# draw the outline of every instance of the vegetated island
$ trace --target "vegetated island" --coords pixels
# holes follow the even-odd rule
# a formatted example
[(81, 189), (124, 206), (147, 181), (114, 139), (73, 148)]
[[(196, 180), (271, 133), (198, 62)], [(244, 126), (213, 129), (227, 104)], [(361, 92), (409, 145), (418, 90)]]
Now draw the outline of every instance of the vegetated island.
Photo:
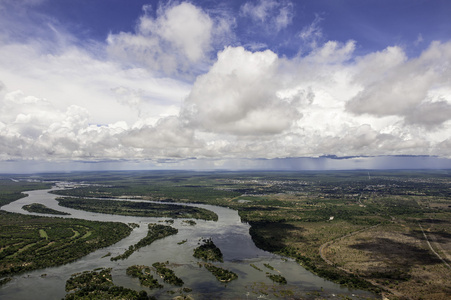
[(0, 212), (0, 266), (0, 277), (12, 275), (37, 269), (60, 265), (76, 260), (95, 250), (114, 244), (129, 235), (132, 229), (123, 223), (90, 221), (84, 220), (32, 216)]
[[(5, 277), (0, 280), (2, 284), (9, 281), (9, 276), (28, 271), (65, 264), (80, 258), (95, 250), (114, 244), (129, 235), (132, 229), (125, 224), (112, 222), (101, 222), (82, 220), (57, 218), (17, 214), (0, 211), (0, 277)], [(37, 181), (15, 180), (0, 177), (0, 207), (26, 196), (23, 192), (38, 189), (49, 189), (51, 184)]]
[(203, 239), (201, 245), (194, 249), (194, 253), (193, 256), (199, 259), (201, 259), (207, 261), (216, 261), (223, 262), (223, 255), (221, 251), (213, 242), (211, 238), (207, 239)]
[(178, 286), (183, 286), (184, 283), (183, 280), (176, 276), (173, 270), (172, 270), (166, 267), (170, 263), (168, 262), (165, 263), (161, 262), (156, 262), (151, 265), (156, 269), (156, 271), (161, 277), (166, 282), (173, 285)]
[(91, 271), (86, 271), (81, 273), (73, 274), (66, 282), (66, 291), (67, 293), (64, 299), (68, 300), (83, 299), (101, 300), (106, 299), (132, 299), (141, 300), (156, 299), (153, 297), (149, 297), (146, 291), (142, 291), (138, 292), (134, 290), (115, 285), (112, 281), (111, 268), (105, 269), (105, 267)]
[(237, 274), (233, 272), (214, 265), (210, 263), (203, 263), (204, 267), (214, 275), (218, 281), (225, 283), (229, 282), (238, 278)]
[(286, 278), (279, 274), (269, 274), (268, 272), (267, 277), (268, 277), (274, 282), (278, 283), (282, 285), (288, 284), (287, 283), (287, 282)]
[(182, 205), (155, 203), (112, 200), (105, 200), (81, 198), (74, 198), (66, 197), (56, 199), (61, 206), (98, 213), (113, 214), (131, 216), (154, 217), (181, 218), (187, 218), (208, 220), (217, 221), (218, 217), (216, 213), (205, 209)]
[(173, 235), (178, 233), (178, 229), (168, 226), (160, 224), (148, 224), (148, 231), (147, 236), (142, 239), (137, 243), (129, 246), (129, 248), (123, 254), (110, 258), (111, 261), (116, 261), (120, 259), (123, 260), (127, 258), (135, 251), (142, 247), (149, 245), (156, 240), (161, 239), (168, 236)]
[(196, 222), (192, 220), (184, 220), (182, 223), (192, 226), (195, 226), (196, 224)]
[(70, 215), (69, 213), (63, 212), (49, 208), (46, 206), (42, 204), (38, 203), (33, 203), (31, 204), (25, 205), (21, 208), (24, 210), (28, 211), (28, 212), (45, 214), (60, 215)]
[(150, 267), (142, 265), (141, 266), (137, 265), (133, 265), (133, 266), (128, 267), (126, 271), (126, 274), (132, 277), (140, 279), (139, 280), (141, 285), (145, 286), (151, 289), (159, 288), (163, 288), (163, 285), (160, 284), (157, 279), (155, 279), (151, 273), (150, 274), (151, 270)]

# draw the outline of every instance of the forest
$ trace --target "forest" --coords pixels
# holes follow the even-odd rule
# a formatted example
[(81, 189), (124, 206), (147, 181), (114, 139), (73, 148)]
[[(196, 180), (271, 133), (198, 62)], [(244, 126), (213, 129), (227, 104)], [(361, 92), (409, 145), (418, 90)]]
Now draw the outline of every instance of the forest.
[(193, 256), (202, 260), (216, 262), (214, 261), (223, 262), (223, 255), (221, 251), (214, 243), (211, 239), (203, 239), (201, 245), (194, 249), (194, 251)]
[(71, 214), (59, 211), (49, 208), (42, 204), (36, 203), (31, 203), (33, 204), (26, 205), (21, 208), (29, 212), (39, 213), (42, 214), (61, 215), (69, 215)]

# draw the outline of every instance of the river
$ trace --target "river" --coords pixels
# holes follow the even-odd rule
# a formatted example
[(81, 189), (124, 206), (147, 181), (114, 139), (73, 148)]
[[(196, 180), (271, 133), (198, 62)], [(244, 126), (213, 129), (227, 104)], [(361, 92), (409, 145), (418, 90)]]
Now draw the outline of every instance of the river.
[[(273, 289), (291, 290), (294, 294), (294, 298), (314, 299), (319, 296), (323, 299), (341, 299), (340, 295), (356, 299), (376, 298), (373, 294), (363, 291), (351, 290), (321, 278), (307, 271), (293, 260), (284, 258), (262, 250), (256, 247), (249, 234), (249, 225), (241, 221), (237, 211), (227, 208), (209, 205), (195, 204), (190, 205), (210, 210), (218, 214), (218, 221), (210, 221), (196, 220), (196, 226), (187, 225), (182, 219), (175, 219), (173, 226), (179, 230), (178, 234), (161, 239), (133, 253), (128, 259), (112, 262), (109, 257), (103, 257), (109, 252), (114, 256), (121, 254), (131, 245), (136, 243), (147, 234), (147, 224), (160, 222), (168, 218), (153, 218), (122, 216), (87, 212), (59, 206), (55, 195), (48, 192), (62, 187), (55, 187), (48, 190), (37, 190), (25, 192), (28, 196), (1, 207), (2, 210), (16, 213), (47, 216), (43, 214), (30, 213), (22, 209), (25, 204), (40, 203), (50, 208), (72, 214), (65, 217), (99, 221), (110, 221), (128, 223), (137, 223), (141, 226), (133, 230), (128, 237), (111, 246), (100, 249), (74, 262), (60, 266), (37, 270), (14, 276), (13, 280), (0, 288), (0, 299), (5, 300), (33, 299), (37, 300), (62, 299), (65, 295), (65, 281), (74, 273), (93, 270), (101, 267), (112, 268), (113, 282), (117, 285), (138, 290), (144, 290), (160, 299), (171, 299), (178, 294), (167, 293), (178, 289), (166, 283), (163, 289), (153, 290), (140, 286), (139, 281), (126, 275), (126, 268), (134, 264), (151, 266), (155, 262), (169, 261), (171, 269), (185, 282), (184, 286), (192, 289), (191, 295), (196, 299), (282, 299), (275, 296)], [(226, 284), (218, 282), (205, 268), (200, 268), (197, 260), (192, 255), (201, 238), (211, 238), (223, 253), (224, 263), (219, 264), (224, 268), (233, 271), (238, 275), (238, 279)], [(287, 285), (279, 286), (266, 277), (266, 272), (279, 273), (287, 279)], [(266, 262), (277, 270), (272, 271), (263, 266)], [(262, 272), (249, 265), (254, 263)], [(185, 240), (184, 244), (177, 244)]]

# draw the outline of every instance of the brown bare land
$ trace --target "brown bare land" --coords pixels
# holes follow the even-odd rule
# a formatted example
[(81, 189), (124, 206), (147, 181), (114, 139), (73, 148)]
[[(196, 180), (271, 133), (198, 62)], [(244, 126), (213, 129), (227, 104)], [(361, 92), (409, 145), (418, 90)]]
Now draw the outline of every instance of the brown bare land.
[[(448, 265), (434, 254), (429, 247), (416, 220), (408, 220), (372, 228), (335, 240), (324, 247), (323, 252), (326, 259), (336, 266), (348, 272), (362, 277), (379, 286), (383, 287), (392, 293), (388, 298), (427, 299), (447, 299), (451, 294), (451, 271)], [(423, 220), (423, 227), (428, 229), (428, 235), (434, 236), (434, 244), (443, 255), (450, 255), (451, 236), (447, 232), (434, 230), (434, 224)]]

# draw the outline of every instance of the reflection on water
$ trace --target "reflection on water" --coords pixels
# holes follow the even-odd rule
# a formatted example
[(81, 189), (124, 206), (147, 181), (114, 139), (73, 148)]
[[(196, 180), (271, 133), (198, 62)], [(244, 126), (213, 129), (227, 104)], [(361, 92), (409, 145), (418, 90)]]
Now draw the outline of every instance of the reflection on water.
[[(38, 270), (15, 276), (11, 282), (0, 288), (0, 299), (62, 299), (66, 293), (64, 289), (66, 280), (73, 274), (101, 267), (112, 268), (113, 282), (118, 285), (138, 290), (144, 290), (160, 299), (171, 299), (178, 295), (167, 292), (180, 290), (166, 283), (164, 288), (156, 291), (140, 286), (138, 280), (125, 275), (127, 267), (137, 264), (151, 266), (154, 262), (169, 261), (173, 270), (185, 283), (184, 287), (191, 287), (194, 299), (281, 299), (273, 295), (278, 293), (278, 289), (291, 290), (296, 298), (314, 299), (319, 295), (323, 298), (337, 299), (337, 294), (355, 298), (366, 297), (374, 297), (370, 293), (359, 291), (351, 291), (333, 283), (324, 280), (305, 270), (293, 260), (285, 260), (278, 256), (257, 248), (249, 235), (249, 225), (241, 222), (238, 212), (227, 208), (208, 205), (190, 204), (194, 206), (208, 209), (215, 212), (219, 218), (217, 222), (211, 221), (196, 220), (196, 226), (191, 226), (183, 223), (183, 219), (175, 219), (173, 226), (179, 230), (178, 234), (159, 240), (135, 252), (127, 260), (111, 262), (109, 257), (102, 257), (109, 252), (114, 256), (123, 253), (129, 246), (136, 243), (147, 234), (147, 224), (162, 221), (162, 218), (153, 218), (122, 216), (86, 212), (59, 206), (56, 200), (57, 195), (49, 194), (47, 189), (26, 192), (28, 196), (0, 208), (6, 211), (24, 214), (39, 215), (21, 209), (25, 204), (39, 203), (53, 209), (70, 213), (67, 217), (100, 221), (110, 221), (141, 224), (139, 228), (134, 229), (131, 235), (112, 246), (98, 250), (74, 262), (61, 266)], [(197, 260), (192, 255), (201, 238), (212, 238), (214, 242), (222, 251), (225, 260), (220, 266), (238, 274), (239, 278), (227, 284), (218, 282), (205, 268), (200, 268)], [(273, 285), (267, 277), (266, 272), (279, 272), (287, 279), (288, 284), (284, 286)], [(263, 266), (267, 262), (277, 270), (271, 271)], [(261, 271), (249, 266), (255, 264)], [(177, 244), (185, 240), (187, 243)]]

